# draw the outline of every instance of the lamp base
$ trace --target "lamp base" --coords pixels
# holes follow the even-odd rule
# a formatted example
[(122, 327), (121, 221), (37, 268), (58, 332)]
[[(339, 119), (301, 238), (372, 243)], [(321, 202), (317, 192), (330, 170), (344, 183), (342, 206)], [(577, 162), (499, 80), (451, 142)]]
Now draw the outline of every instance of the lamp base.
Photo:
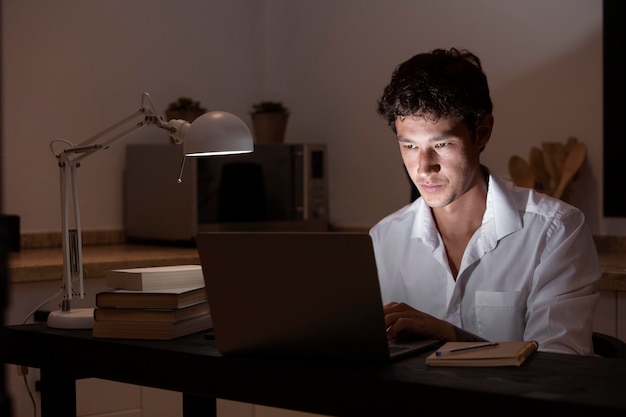
[(80, 309), (74, 309), (67, 311), (62, 311), (60, 310), (51, 312), (48, 317), (47, 322), (48, 327), (66, 329), (89, 329), (93, 328), (94, 322), (94, 308), (82, 308)]

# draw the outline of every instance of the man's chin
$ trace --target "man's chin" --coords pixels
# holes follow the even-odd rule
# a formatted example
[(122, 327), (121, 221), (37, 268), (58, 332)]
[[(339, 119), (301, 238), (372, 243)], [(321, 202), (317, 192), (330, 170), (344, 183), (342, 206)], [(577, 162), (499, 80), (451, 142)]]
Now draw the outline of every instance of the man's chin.
[(447, 199), (437, 198), (434, 196), (427, 196), (421, 195), (422, 198), (426, 204), (427, 205), (431, 208), (438, 208), (445, 207), (448, 203)]

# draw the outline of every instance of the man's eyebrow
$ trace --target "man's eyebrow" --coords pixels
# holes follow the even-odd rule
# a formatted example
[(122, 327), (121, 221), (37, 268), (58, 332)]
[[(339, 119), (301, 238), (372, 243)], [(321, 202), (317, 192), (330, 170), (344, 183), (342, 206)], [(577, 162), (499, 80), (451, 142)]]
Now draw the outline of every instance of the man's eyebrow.
[[(428, 138), (427, 142), (435, 142), (443, 140), (447, 140), (456, 136), (451, 132), (444, 132), (442, 133), (432, 137)], [(398, 136), (397, 138), (399, 142), (408, 143), (414, 143), (414, 141), (409, 138), (404, 137), (402, 136)]]

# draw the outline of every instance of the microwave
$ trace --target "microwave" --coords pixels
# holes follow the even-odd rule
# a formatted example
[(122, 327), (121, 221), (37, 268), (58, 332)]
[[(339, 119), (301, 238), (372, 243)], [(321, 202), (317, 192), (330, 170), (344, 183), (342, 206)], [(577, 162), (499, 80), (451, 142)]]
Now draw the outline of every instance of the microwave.
[(329, 229), (328, 203), (327, 147), (323, 144), (255, 144), (254, 152), (247, 154), (214, 156), (198, 158), (183, 157), (182, 145), (162, 144), (129, 144), (126, 149), (124, 176), (124, 228), (127, 241), (194, 242), (197, 233), (205, 231), (325, 231)]

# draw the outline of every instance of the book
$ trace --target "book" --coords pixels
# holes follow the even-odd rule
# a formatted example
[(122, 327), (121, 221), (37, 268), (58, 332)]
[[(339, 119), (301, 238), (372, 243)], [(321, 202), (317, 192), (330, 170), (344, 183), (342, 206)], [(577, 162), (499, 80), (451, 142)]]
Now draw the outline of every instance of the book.
[(111, 321), (103, 320), (94, 322), (92, 333), (93, 337), (102, 338), (140, 339), (159, 340), (168, 340), (180, 337), (189, 334), (206, 330), (212, 327), (211, 314), (204, 314), (199, 316), (173, 322), (156, 322), (134, 321)]
[(205, 314), (210, 313), (210, 309), (207, 301), (203, 301), (184, 307), (174, 309), (164, 308), (121, 308), (117, 307), (107, 308), (98, 308), (94, 309), (94, 321), (130, 321), (153, 322), (165, 322), (170, 323), (194, 317)]
[[(471, 366), (475, 367), (486, 366), (521, 366), (538, 348), (538, 343), (535, 341), (509, 341), (505, 342), (491, 343), (482, 344), (479, 342), (448, 342), (431, 354), (426, 359), (426, 364), (434, 366)], [(474, 346), (483, 346), (479, 347), (474, 348)]]
[(196, 286), (198, 287), (175, 288), (170, 289), (146, 291), (124, 290), (108, 290), (97, 293), (95, 299), (97, 308), (111, 307), (142, 308), (151, 308), (176, 309), (207, 300), (207, 295), (204, 286)]
[(164, 266), (109, 270), (105, 272), (106, 283), (109, 288), (132, 290), (140, 290), (147, 291), (159, 289), (165, 289), (198, 286), (204, 285), (202, 270), (200, 265), (175, 265), (173, 266)]

